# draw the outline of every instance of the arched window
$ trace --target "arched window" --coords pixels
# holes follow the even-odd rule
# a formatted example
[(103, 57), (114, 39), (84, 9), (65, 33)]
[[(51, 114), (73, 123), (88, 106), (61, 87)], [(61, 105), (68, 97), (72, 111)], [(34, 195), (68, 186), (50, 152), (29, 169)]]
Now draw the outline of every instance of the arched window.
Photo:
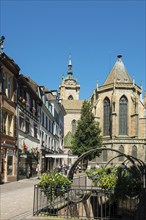
[(73, 96), (71, 94), (68, 98), (68, 100), (73, 100)]
[(122, 96), (119, 103), (119, 134), (122, 135), (127, 135), (127, 104), (128, 102), (126, 97), (124, 96)]
[[(124, 153), (124, 147), (122, 145), (119, 147), (119, 151), (122, 153)], [(124, 160), (124, 156), (120, 156), (119, 159), (119, 161), (123, 161)]]
[(132, 148), (132, 156), (136, 158), (137, 158), (137, 147), (134, 145)]
[(72, 123), (72, 133), (74, 136), (76, 129), (76, 120), (73, 120)]
[(103, 105), (104, 109), (104, 128), (103, 132), (104, 136), (109, 136), (110, 134), (110, 102), (108, 98), (105, 98), (104, 101), (104, 107)]
[(102, 156), (103, 158), (102, 157), (103, 162), (107, 162), (107, 150), (103, 150), (102, 152)]

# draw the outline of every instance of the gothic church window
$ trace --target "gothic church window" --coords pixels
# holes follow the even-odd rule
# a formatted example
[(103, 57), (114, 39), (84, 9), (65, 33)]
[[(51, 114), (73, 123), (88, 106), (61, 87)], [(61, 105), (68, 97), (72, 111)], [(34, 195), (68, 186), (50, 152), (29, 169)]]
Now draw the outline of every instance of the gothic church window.
[[(122, 145), (119, 147), (119, 151), (122, 153), (124, 153), (124, 147)], [(124, 160), (124, 156), (120, 156), (119, 159), (119, 161), (123, 161)]]
[(73, 100), (73, 96), (71, 94), (68, 98), (68, 100)]
[(134, 145), (132, 148), (132, 156), (136, 158), (137, 158), (137, 147)]
[(122, 135), (127, 135), (127, 106), (128, 102), (126, 97), (124, 96), (122, 96), (119, 103), (119, 134)]
[(72, 123), (72, 134), (74, 135), (76, 131), (76, 120), (73, 120)]
[(104, 136), (106, 136), (110, 135), (110, 102), (108, 98), (106, 97), (104, 100), (104, 107), (103, 105), (104, 109), (104, 132), (103, 130)]

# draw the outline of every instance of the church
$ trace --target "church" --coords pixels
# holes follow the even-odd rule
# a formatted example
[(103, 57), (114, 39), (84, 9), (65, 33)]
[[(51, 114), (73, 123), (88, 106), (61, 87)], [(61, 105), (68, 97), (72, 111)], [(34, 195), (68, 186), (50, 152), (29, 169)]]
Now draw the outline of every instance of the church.
[[(142, 87), (138, 86), (130, 77), (122, 60), (122, 55), (118, 55), (115, 64), (105, 80), (104, 84), (95, 88), (90, 100), (93, 106), (93, 113), (96, 119), (99, 123), (101, 130), (101, 134), (103, 138), (103, 147), (115, 149), (127, 154), (131, 155), (142, 160), (146, 162), (146, 94), (144, 95), (144, 99), (142, 99)], [(64, 120), (64, 145), (65, 153), (71, 154), (70, 150), (72, 137), (76, 130), (77, 122), (80, 117), (81, 112), (81, 108), (84, 100), (79, 100), (80, 85), (78, 83), (73, 74), (72, 67), (71, 56), (69, 59), (67, 76), (62, 76), (62, 82), (59, 87), (60, 94), (66, 113)], [(100, 159), (100, 163), (107, 163), (111, 158), (116, 157), (115, 152), (103, 151), (102, 155)], [(122, 156), (116, 158), (115, 161), (117, 163), (121, 163), (124, 159)]]

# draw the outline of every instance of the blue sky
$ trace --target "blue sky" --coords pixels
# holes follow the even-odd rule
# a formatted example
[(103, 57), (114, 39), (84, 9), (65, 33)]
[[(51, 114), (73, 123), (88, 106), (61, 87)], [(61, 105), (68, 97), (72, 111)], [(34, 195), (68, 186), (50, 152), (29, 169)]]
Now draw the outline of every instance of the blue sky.
[(22, 74), (29, 76), (40, 85), (44, 85), (49, 89), (57, 89), (62, 80), (62, 74), (66, 75), (68, 62), (69, 52), (72, 56), (73, 73), (81, 87), (80, 92), (80, 99), (89, 99), (93, 91), (96, 87), (96, 81), (98, 80), (99, 86), (103, 84), (106, 78), (116, 61), (118, 54), (123, 54), (122, 59), (129, 74), (139, 86), (142, 81), (143, 90), (143, 94), (146, 89), (146, 67), (145, 63), (146, 57), (146, 32), (145, 28), (146, 10), (145, 1), (94, 1), (49, 1), (21, 0), (17, 1), (9, 0), (1, 0), (0, 5), (0, 15), (0, 35), (5, 35), (4, 52), (14, 60), (19, 65)]

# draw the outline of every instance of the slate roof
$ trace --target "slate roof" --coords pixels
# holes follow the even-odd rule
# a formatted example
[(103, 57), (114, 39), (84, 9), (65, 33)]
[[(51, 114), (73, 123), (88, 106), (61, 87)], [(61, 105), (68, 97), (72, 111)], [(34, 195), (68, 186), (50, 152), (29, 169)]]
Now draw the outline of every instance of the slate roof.
[(124, 64), (121, 59), (122, 55), (118, 55), (118, 59), (115, 64), (113, 68), (107, 78), (105, 82), (104, 81), (104, 85), (110, 84), (115, 82), (116, 83), (132, 83), (132, 81), (124, 65)]

